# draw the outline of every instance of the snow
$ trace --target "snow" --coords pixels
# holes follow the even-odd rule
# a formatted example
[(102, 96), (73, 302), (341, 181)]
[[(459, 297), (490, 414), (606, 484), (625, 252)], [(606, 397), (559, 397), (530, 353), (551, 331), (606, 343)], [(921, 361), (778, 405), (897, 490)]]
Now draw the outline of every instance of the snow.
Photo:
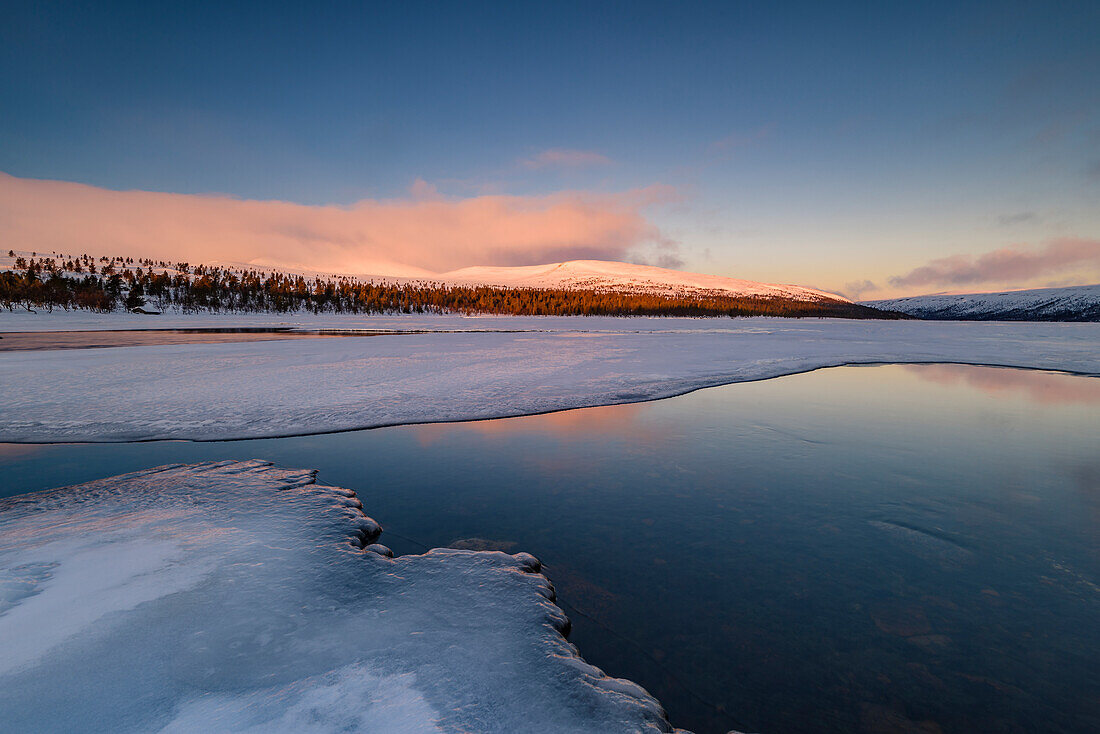
[(781, 297), (812, 301), (826, 299), (847, 302), (842, 296), (796, 285), (768, 284), (713, 275), (686, 272), (651, 266), (609, 261), (577, 260), (533, 266), (507, 267), (470, 267), (442, 274), (438, 279), (451, 283), (466, 283), (510, 287), (577, 289), (668, 295)]
[[(17, 260), (22, 258), (28, 261), (33, 260), (41, 261), (52, 258), (59, 267), (67, 260), (76, 260), (82, 256), (76, 253), (42, 252), (23, 250), (11, 250), (5, 249), (0, 252), (0, 272), (16, 269)], [(114, 272), (121, 273), (128, 271), (135, 272), (139, 270), (147, 272), (151, 269), (137, 261), (128, 264), (116, 257), (113, 264)], [(160, 274), (178, 275), (182, 272), (170, 267), (155, 265), (151, 267), (153, 273)], [(87, 270), (80, 273), (58, 269), (60, 276), (80, 279), (89, 274)], [(102, 275), (100, 268), (108, 263), (100, 262), (98, 255), (94, 257), (97, 275)]]
[(314, 484), (313, 473), (251, 461), (168, 466), (63, 489), (0, 499), (0, 709), (5, 731), (320, 732), (352, 731), (607, 732), (670, 731), (659, 704), (635, 684), (610, 678), (583, 661), (560, 633), (567, 623), (536, 560), (525, 554), (445, 550), (392, 559), (365, 549), (379, 532), (351, 491)]
[[(316, 270), (307, 267), (287, 266), (265, 261), (246, 262), (223, 260), (215, 260), (202, 263), (189, 263), (193, 266), (202, 265), (238, 274), (253, 272), (268, 275), (277, 273), (293, 276), (301, 276), (308, 279), (334, 279), (344, 277), (365, 281), (383, 282), (397, 284), (421, 284), (435, 282), (436, 275), (422, 269), (395, 263), (385, 270), (386, 274), (366, 272), (348, 273)], [(2, 250), (0, 254), (0, 271), (15, 270), (18, 258), (40, 261), (51, 258), (60, 266), (67, 260), (78, 260), (84, 253), (39, 252), (24, 250)], [(99, 253), (93, 256), (97, 270), (97, 275), (102, 276), (102, 267), (107, 264), (99, 259), (104, 256), (113, 261), (114, 272), (120, 273), (141, 271), (174, 276), (185, 274), (174, 267), (155, 264), (151, 266), (143, 265), (140, 259), (127, 263), (117, 255)], [(58, 269), (58, 273), (63, 277), (78, 279), (88, 276), (88, 271), (76, 272)]]
[[(829, 300), (848, 302), (843, 296), (797, 285), (771, 284), (614, 261), (578, 260), (539, 265), (506, 267), (476, 266), (440, 274), (405, 267), (380, 273), (334, 273), (262, 262), (247, 263), (220, 261), (205, 263), (239, 273), (250, 271), (288, 274), (321, 279), (345, 277), (366, 281), (421, 285), (484, 285), (513, 288), (539, 288), (592, 290), (672, 296), (748, 296), (779, 297), (810, 301)], [(77, 256), (70, 253), (37, 253), (16, 250), (13, 257), (0, 252), (0, 271), (13, 269), (17, 257), (28, 259), (50, 257), (61, 262)], [(141, 268), (140, 263), (115, 265), (116, 271)], [(174, 269), (155, 266), (152, 271), (159, 273), (180, 274)], [(84, 275), (61, 271), (66, 277), (80, 277)]]
[[(479, 419), (663, 398), (705, 387), (774, 377), (843, 364), (949, 362), (1057, 370), (1100, 376), (1100, 324), (883, 321), (808, 319), (676, 319), (496, 317), (339, 318), (325, 315), (299, 319), (300, 326), (418, 330), (435, 329), (434, 333), (410, 333), (390, 336), (66, 350), (0, 352), (0, 441), (118, 441), (168, 438), (202, 440), (294, 435), (409, 423)], [(100, 324), (118, 324), (119, 315), (98, 316)], [(248, 320), (227, 316), (223, 326)], [(251, 323), (274, 317), (259, 315)]]
[(903, 312), (923, 318), (942, 319), (976, 319), (1049, 320), (1100, 320), (1100, 284), (1079, 286), (985, 293), (931, 295), (885, 300), (868, 301), (861, 304), (876, 308)]

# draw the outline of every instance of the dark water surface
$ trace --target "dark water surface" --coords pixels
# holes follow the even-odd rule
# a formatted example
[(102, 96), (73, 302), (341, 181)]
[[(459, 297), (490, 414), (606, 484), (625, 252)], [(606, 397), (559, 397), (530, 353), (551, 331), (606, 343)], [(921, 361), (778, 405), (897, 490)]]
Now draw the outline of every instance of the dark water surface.
[(591, 663), (642, 684), (665, 704), (674, 723), (703, 733), (738, 728), (766, 732), (1100, 732), (1100, 379), (1006, 369), (928, 365), (842, 368), (714, 389), (659, 402), (476, 423), (402, 427), (331, 435), (238, 442), (28, 446), (0, 444), (0, 484), (5, 495), (74, 483), (166, 463), (228, 458), (264, 458), (286, 466), (319, 468), (321, 481), (354, 489), (385, 530), (382, 540), (400, 554), (448, 544), (530, 551), (541, 558), (575, 627), (571, 638)]

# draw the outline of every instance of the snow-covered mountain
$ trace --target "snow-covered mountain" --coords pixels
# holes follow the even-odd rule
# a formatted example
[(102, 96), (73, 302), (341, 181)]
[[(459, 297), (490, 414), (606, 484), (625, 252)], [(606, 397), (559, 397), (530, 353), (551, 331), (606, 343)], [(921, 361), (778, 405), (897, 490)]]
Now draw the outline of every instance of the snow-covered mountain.
[(818, 301), (850, 302), (840, 295), (795, 285), (768, 284), (713, 275), (692, 273), (651, 266), (609, 261), (577, 260), (533, 266), (507, 267), (470, 267), (438, 275), (443, 282), (511, 287), (562, 289), (578, 289), (662, 295), (771, 297), (813, 302)]
[(1100, 321), (1100, 284), (1001, 292), (949, 295), (931, 295), (885, 300), (865, 301), (860, 304), (879, 309), (901, 312), (924, 319), (947, 320)]
[[(532, 266), (475, 266), (440, 274), (401, 275), (390, 273), (337, 273), (259, 263), (217, 261), (205, 263), (235, 272), (255, 271), (325, 278), (351, 277), (359, 280), (403, 284), (483, 285), (512, 288), (590, 290), (668, 296), (714, 297), (719, 296), (776, 298), (807, 302), (852, 303), (848, 299), (836, 294), (796, 285), (772, 284), (615, 261), (576, 260)], [(0, 271), (12, 269), (18, 257), (27, 259), (51, 257), (62, 263), (75, 257), (70, 254), (17, 251), (10, 256), (0, 252)], [(140, 268), (143, 264), (118, 262), (115, 271)], [(175, 275), (179, 272), (170, 267), (153, 266), (153, 271)]]

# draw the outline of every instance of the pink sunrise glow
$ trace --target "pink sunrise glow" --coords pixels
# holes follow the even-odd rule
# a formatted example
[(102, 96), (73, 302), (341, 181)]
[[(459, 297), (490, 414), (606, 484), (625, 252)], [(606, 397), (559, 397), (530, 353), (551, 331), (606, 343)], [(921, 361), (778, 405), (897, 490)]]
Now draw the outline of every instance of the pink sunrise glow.
[(659, 230), (645, 217), (644, 209), (672, 197), (671, 188), (656, 186), (609, 194), (577, 191), (538, 196), (489, 195), (462, 199), (416, 196), (406, 199), (364, 199), (347, 206), (313, 206), (280, 201), (258, 201), (223, 196), (111, 190), (72, 182), (26, 179), (0, 174), (0, 239), (19, 250), (102, 253), (193, 262), (235, 262), (325, 271), (417, 276), (476, 264), (517, 265), (585, 258), (623, 260), (637, 247), (664, 240)]

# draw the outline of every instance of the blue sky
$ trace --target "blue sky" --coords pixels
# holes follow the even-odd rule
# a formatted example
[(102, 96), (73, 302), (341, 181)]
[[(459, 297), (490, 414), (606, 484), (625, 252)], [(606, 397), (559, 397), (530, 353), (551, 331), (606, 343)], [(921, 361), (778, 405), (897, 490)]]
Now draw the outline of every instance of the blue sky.
[[(803, 283), (867, 295), (1100, 280), (1100, 215), (1100, 3), (510, 3), (444, 4), (118, 3), (76, 4), (37, 2), (5, 7), (0, 25), (0, 171), (17, 178), (71, 181), (108, 189), (207, 194), (318, 205), (404, 199), (427, 184), (450, 201), (497, 194), (542, 198), (568, 190), (612, 195), (660, 186), (640, 213), (659, 233), (659, 247), (640, 243), (625, 254), (736, 277)], [(1086, 245), (1030, 278), (959, 282), (947, 280), (898, 286), (889, 281), (939, 258), (974, 258), (999, 249), (1036, 254), (1067, 238)]]

